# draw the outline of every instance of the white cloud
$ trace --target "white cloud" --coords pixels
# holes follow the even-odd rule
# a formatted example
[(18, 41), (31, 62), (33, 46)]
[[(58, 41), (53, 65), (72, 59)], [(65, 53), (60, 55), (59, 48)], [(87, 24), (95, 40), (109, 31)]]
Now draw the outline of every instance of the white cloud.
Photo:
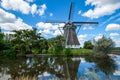
[(53, 15), (53, 13), (51, 13), (48, 15), (52, 17)]
[(78, 35), (78, 39), (81, 41), (85, 39), (88, 35), (86, 34), (80, 34), (82, 35)]
[(1, 28), (7, 30), (14, 30), (27, 29), (32, 29), (32, 27), (22, 21), (22, 19), (18, 18), (20, 19), (16, 19), (18, 20), (13, 23), (0, 23)]
[(115, 46), (118, 47), (120, 47), (120, 38), (111, 37), (114, 42), (115, 42)]
[(83, 30), (90, 29), (90, 30), (94, 29), (90, 24), (86, 24), (84, 25), (83, 26)]
[(56, 29), (58, 30), (55, 30), (54, 35), (53, 33), (54, 36), (61, 35), (62, 35), (63, 31), (62, 32), (61, 34), (60, 30)]
[(86, 12), (81, 15), (84, 16), (91, 18), (98, 18), (106, 15), (110, 15), (114, 13), (116, 10), (120, 9), (120, 1), (118, 0), (86, 0), (85, 4), (86, 2), (86, 5), (92, 4), (90, 5), (95, 6), (94, 10), (90, 9)]
[[(47, 34), (52, 36), (61, 35), (61, 33), (58, 27), (63, 27), (65, 25), (61, 23), (62, 24), (54, 24), (48, 23), (40, 22), (35, 25), (39, 28), (37, 29), (40, 29), (39, 33), (42, 33), (46, 35)], [(60, 30), (63, 32), (63, 29)]]
[(118, 33), (110, 33), (110, 38), (115, 42), (115, 46), (118, 47), (120, 47), (120, 36), (119, 38), (120, 34)]
[(2, 0), (1, 2), (1, 6), (5, 9), (10, 10), (19, 11), (23, 13), (24, 14), (29, 14), (30, 10), (30, 6), (29, 3), (25, 2), (27, 1), (21, 0)]
[(44, 4), (40, 6), (40, 10), (39, 8), (38, 11), (39, 16), (40, 16), (44, 15), (46, 8), (47, 10), (46, 4)]
[(0, 8), (0, 23), (7, 23), (5, 22), (10, 23), (11, 23), (15, 21), (16, 19), (15, 15), (12, 14), (4, 11), (4, 10)]
[(119, 36), (119, 33), (110, 33), (110, 37), (114, 37)]
[(80, 46), (83, 47), (85, 41), (88, 35), (86, 34), (80, 34), (79, 36), (78, 34), (78, 39), (80, 43)]
[(114, 30), (120, 30), (120, 24), (116, 24), (112, 23), (113, 24), (108, 24), (105, 30), (107, 31)]
[(118, 40), (115, 40), (116, 47), (120, 47), (120, 39), (116, 39)]
[(80, 15), (82, 11), (80, 9), (78, 12), (79, 16)]
[(95, 41), (97, 41), (102, 38), (102, 36), (104, 35), (101, 34), (97, 35), (95, 38), (94, 37)]
[(0, 27), (5, 30), (13, 30), (26, 29), (32, 29), (32, 27), (25, 23), (23, 21), (21, 18), (16, 18), (16, 16), (14, 14), (10, 13), (7, 12), (2, 9), (0, 9), (0, 13), (1, 11), (0, 16), (1, 16), (0, 19)]
[(31, 7), (31, 14), (34, 15), (37, 11), (37, 5), (35, 4), (34, 3)]
[(49, 23), (40, 22), (36, 24), (37, 27), (41, 29), (45, 29), (56, 30), (58, 27), (57, 28), (55, 24), (55, 26), (50, 23)]
[(57, 27), (63, 27), (64, 24), (60, 23), (62, 24), (54, 24), (48, 23), (40, 22), (36, 24), (37, 27), (41, 29), (45, 29), (56, 30), (59, 28)]
[(46, 35), (51, 34), (53, 33), (48, 29), (43, 29), (45, 30), (40, 30), (39, 33), (48, 34)]
[(35, 0), (24, 0), (28, 2), (33, 2)]
[(2, 7), (7, 10), (19, 11), (20, 12), (24, 14), (30, 14), (31, 12), (32, 15), (37, 14), (40, 16), (43, 16), (45, 13), (45, 11), (47, 8), (46, 4), (42, 4), (39, 9), (38, 6), (35, 4), (30, 5), (30, 2), (33, 2), (33, 0), (25, 0), (27, 1), (23, 0), (2, 0), (1, 3), (1, 7)]

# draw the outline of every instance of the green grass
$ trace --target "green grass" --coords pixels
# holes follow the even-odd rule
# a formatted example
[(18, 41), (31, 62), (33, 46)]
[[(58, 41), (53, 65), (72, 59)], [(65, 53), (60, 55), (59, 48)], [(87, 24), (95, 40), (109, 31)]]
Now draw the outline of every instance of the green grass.
[(89, 54), (93, 53), (93, 50), (89, 49), (84, 49), (80, 48), (82, 49), (71, 49), (72, 54)]

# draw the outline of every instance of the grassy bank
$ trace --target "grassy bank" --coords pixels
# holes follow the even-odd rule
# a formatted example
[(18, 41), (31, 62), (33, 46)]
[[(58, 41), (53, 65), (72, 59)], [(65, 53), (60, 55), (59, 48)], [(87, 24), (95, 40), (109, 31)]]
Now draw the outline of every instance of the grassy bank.
[(93, 50), (89, 49), (84, 49), (80, 48), (82, 49), (71, 49), (72, 53), (75, 54), (89, 54), (93, 53)]
[(78, 49), (66, 49), (66, 51), (62, 52), (66, 55), (86, 55), (94, 53), (93, 52), (93, 50), (91, 49), (86, 49), (80, 48)]

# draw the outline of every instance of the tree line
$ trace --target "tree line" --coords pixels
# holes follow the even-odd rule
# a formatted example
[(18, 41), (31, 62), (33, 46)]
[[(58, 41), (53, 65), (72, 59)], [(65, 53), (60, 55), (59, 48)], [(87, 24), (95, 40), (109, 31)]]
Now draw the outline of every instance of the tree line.
[[(68, 54), (70, 53), (70, 49), (65, 49), (65, 45), (64, 44), (65, 40), (63, 36), (57, 36), (53, 38), (47, 39), (43, 37), (42, 37), (40, 33), (39, 32), (38, 34), (36, 29), (28, 30), (15, 30), (11, 31), (15, 34), (11, 34), (7, 35), (3, 33), (2, 32), (0, 28), (0, 55), (7, 55), (11, 56), (9, 55), (24, 54), (48, 54), (46, 53), (55, 54), (60, 54), (64, 53)], [(105, 54), (110, 53), (113, 48), (115, 45), (113, 41), (111, 41), (113, 40), (104, 36), (102, 38), (97, 41), (94, 40), (92, 41), (89, 40), (84, 42), (84, 44), (83, 48), (86, 49), (90, 49), (94, 51), (96, 53)]]
[(17, 54), (32, 54), (45, 53), (43, 54), (48, 53), (53, 53), (53, 51), (56, 55), (59, 51), (60, 54), (64, 46), (64, 40), (63, 36), (58, 36), (54, 38), (46, 39), (44, 37), (43, 38), (39, 32), (38, 34), (36, 29), (28, 30), (15, 30), (11, 31), (15, 34), (9, 34), (7, 35), (3, 33), (2, 32), (0, 28), (0, 54), (10, 55)]

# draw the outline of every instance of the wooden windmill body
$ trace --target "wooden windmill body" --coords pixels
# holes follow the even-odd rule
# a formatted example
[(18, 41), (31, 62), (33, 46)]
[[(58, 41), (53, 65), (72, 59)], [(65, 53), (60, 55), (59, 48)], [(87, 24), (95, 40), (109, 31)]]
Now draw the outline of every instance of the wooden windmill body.
[(66, 24), (65, 25), (63, 28), (64, 32), (65, 44), (65, 48), (79, 48), (80, 46), (80, 44), (77, 37), (76, 30), (76, 26), (73, 24), (69, 22)]
[[(79, 27), (80, 28), (82, 24), (98, 24), (98, 22), (72, 22), (70, 21), (71, 19), (72, 7), (73, 3), (71, 3), (70, 8), (68, 19), (68, 20), (67, 24), (66, 22), (56, 22), (58, 21), (54, 22), (56, 21), (52, 22), (48, 21), (48, 23), (65, 23), (64, 27), (62, 27), (64, 31), (64, 34), (63, 34), (65, 41), (65, 48), (80, 48), (80, 44), (78, 38), (77, 37), (76, 28)], [(60, 26), (59, 28), (61, 28)], [(78, 25), (79, 25), (79, 26), (78, 27)]]

